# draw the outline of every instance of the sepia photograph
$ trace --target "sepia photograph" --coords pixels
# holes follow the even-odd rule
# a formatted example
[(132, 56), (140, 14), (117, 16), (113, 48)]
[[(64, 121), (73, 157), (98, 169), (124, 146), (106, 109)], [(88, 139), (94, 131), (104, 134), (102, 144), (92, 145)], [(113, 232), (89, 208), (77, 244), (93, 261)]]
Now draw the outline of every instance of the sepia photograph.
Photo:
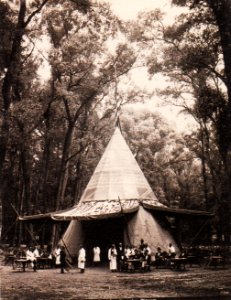
[(231, 41), (231, 0), (29, 0), (0, 0), (0, 241), (0, 300), (73, 300), (77, 299), (178, 300), (231, 300)]

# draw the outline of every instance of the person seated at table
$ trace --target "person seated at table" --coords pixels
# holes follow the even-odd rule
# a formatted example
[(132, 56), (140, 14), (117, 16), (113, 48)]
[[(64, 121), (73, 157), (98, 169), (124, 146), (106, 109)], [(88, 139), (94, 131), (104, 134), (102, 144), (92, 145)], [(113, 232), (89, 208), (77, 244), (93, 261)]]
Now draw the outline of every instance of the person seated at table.
[(15, 251), (14, 247), (10, 247), (9, 250), (8, 254), (11, 255), (15, 255), (16, 254)]
[(50, 253), (48, 251), (47, 245), (43, 245), (41, 249), (40, 257), (47, 258), (49, 257)]
[(187, 258), (187, 253), (186, 249), (183, 248), (181, 251), (180, 256), (179, 254), (179, 258)]
[(135, 255), (135, 248), (132, 244), (129, 249), (130, 249), (129, 258), (133, 258)]
[(36, 258), (40, 257), (40, 251), (39, 250), (40, 248), (37, 244), (34, 248), (34, 249), (33, 253), (35, 258), (38, 259)]
[(147, 263), (147, 269), (150, 270), (151, 262), (151, 249), (146, 242), (144, 250), (144, 258)]
[[(13, 248), (12, 254), (16, 257), (18, 252), (18, 247), (14, 245)], [(25, 250), (23, 250), (24, 254), (24, 258), (25, 256)]]
[(22, 247), (21, 247), (17, 250), (16, 251), (16, 258), (20, 259), (21, 258), (26, 258), (26, 249), (25, 249)]
[(171, 244), (173, 243), (169, 243), (168, 250), (169, 258), (175, 258), (176, 254), (176, 252), (175, 247)]
[(129, 259), (130, 255), (130, 247), (127, 245), (126, 244), (124, 251), (124, 253), (125, 259)]
[(26, 250), (26, 260), (31, 263), (32, 269), (33, 267), (34, 272), (36, 272), (37, 268), (37, 263), (36, 258), (34, 254), (33, 249), (34, 248), (30, 247)]
[(139, 250), (141, 249), (136, 249), (135, 247), (134, 252), (133, 259), (141, 259), (143, 255), (141, 251)]
[(143, 254), (144, 251), (145, 245), (145, 244), (143, 239), (141, 239), (140, 242), (139, 248)]
[(137, 250), (132, 246), (126, 248), (126, 265), (127, 271), (134, 271), (136, 267), (137, 261), (136, 262), (137, 258), (136, 260), (137, 254)]
[(142, 266), (143, 256), (143, 255), (140, 250), (139, 248), (134, 248), (134, 254), (131, 256), (130, 261), (130, 266), (128, 263), (128, 269), (133, 270), (133, 271), (136, 270), (140, 270)]
[(156, 268), (157, 268), (164, 265), (166, 262), (166, 257), (162, 251), (163, 250), (159, 247), (158, 246), (157, 251), (155, 255), (155, 262)]
[(134, 254), (135, 254), (134, 250), (132, 246), (127, 246), (125, 249), (125, 255), (127, 259), (131, 259)]

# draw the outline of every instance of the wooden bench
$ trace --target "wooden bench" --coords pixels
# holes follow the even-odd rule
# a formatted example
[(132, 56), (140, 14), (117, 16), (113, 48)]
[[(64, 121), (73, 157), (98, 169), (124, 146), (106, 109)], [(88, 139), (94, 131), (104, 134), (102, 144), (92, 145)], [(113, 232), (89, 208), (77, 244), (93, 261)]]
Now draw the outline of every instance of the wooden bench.
[(223, 257), (221, 256), (210, 256), (205, 264), (205, 268), (211, 268), (211, 267), (215, 268), (220, 267), (224, 267), (225, 265), (225, 261)]
[(28, 267), (28, 260), (25, 258), (16, 258), (14, 261), (13, 266), (14, 271), (17, 267), (18, 268), (20, 269), (24, 272), (26, 271), (26, 267)]

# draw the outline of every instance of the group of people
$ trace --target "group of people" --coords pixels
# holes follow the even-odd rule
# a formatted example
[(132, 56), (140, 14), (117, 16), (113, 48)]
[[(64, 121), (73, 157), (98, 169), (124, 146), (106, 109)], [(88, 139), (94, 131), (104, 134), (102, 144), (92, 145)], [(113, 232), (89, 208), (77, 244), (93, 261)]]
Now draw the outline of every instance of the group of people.
[[(144, 262), (147, 262), (150, 266), (151, 258), (151, 250), (149, 246), (142, 240), (138, 248), (131, 246), (126, 246), (125, 248), (121, 242), (118, 245), (112, 244), (108, 251), (109, 269), (112, 271), (122, 271), (126, 263), (129, 259), (139, 259)], [(60, 267), (62, 273), (68, 271), (68, 267), (66, 258), (65, 249), (63, 246), (58, 245), (54, 252), (55, 260), (55, 265)], [(80, 269), (80, 273), (84, 273), (85, 269), (86, 259), (86, 251), (81, 244), (78, 254), (78, 268)], [(93, 265), (96, 266), (100, 263), (101, 259), (101, 250), (99, 246), (95, 245), (92, 250), (93, 258)]]
[[(58, 245), (54, 251), (55, 263), (56, 267), (60, 267), (60, 271), (62, 274), (69, 271), (69, 265), (67, 260), (66, 255), (65, 247), (61, 245)], [(84, 273), (85, 269), (86, 256), (86, 252), (82, 244), (80, 247), (78, 254), (78, 268), (80, 269), (80, 273)]]
[(122, 243), (118, 243), (118, 247), (117, 248), (115, 244), (112, 244), (108, 251), (109, 268), (112, 272), (119, 271), (123, 271), (127, 270), (129, 266), (129, 262), (133, 261), (131, 260), (137, 261), (140, 263), (140, 267), (143, 268), (145, 267), (145, 264), (149, 266), (150, 269), (151, 259), (151, 250), (147, 243), (144, 243), (144, 241), (142, 238), (139, 247), (129, 246), (125, 246), (124, 248)]
[(155, 255), (155, 264), (157, 268), (161, 266), (169, 264), (171, 259), (176, 257), (176, 252), (175, 248), (172, 243), (169, 243), (168, 247), (168, 251), (161, 251), (163, 250), (159, 247), (158, 246), (157, 251)]
[[(147, 266), (150, 270), (151, 260), (151, 249), (147, 243), (146, 244), (142, 238), (140, 241), (140, 245), (136, 247), (132, 246), (124, 246), (121, 242), (117, 244), (112, 244), (109, 248), (107, 253), (109, 264), (109, 268), (112, 272), (119, 271), (123, 271), (129, 268), (129, 262), (139, 262), (141, 269)], [(39, 257), (49, 258), (53, 261), (55, 266), (59, 268), (61, 273), (65, 273), (65, 271), (69, 271), (69, 265), (67, 257), (67, 251), (63, 245), (58, 245), (53, 251), (49, 251), (47, 246), (40, 247), (42, 246), (27, 247), (21, 248), (14, 254), (17, 258), (25, 258), (31, 265), (34, 271), (36, 272), (38, 267), (37, 262)], [(176, 251), (174, 246), (170, 242), (167, 251), (163, 251), (159, 246), (155, 255), (155, 263), (157, 267), (162, 265), (167, 262), (170, 258), (174, 258), (176, 255)], [(84, 273), (85, 269), (86, 259), (86, 251), (82, 245), (81, 245), (78, 252), (78, 268), (80, 269), (80, 273)], [(96, 266), (100, 263), (101, 259), (101, 250), (99, 246), (95, 245), (92, 250), (93, 258), (93, 265)]]
[(9, 250), (9, 255), (13, 255), (16, 259), (24, 259), (29, 263), (30, 263), (35, 273), (37, 271), (38, 263), (38, 258), (42, 257), (44, 258), (48, 258), (52, 259), (52, 255), (48, 252), (47, 246), (45, 246), (41, 247), (40, 245), (32, 246), (21, 245), (19, 248), (13, 247), (12, 246)]

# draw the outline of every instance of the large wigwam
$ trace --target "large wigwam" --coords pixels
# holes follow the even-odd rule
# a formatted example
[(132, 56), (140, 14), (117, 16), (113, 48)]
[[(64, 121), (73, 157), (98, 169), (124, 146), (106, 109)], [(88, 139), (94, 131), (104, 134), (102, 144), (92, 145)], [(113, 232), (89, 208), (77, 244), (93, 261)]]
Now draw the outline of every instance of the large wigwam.
[[(152, 250), (156, 252), (157, 246), (166, 251), (169, 243), (173, 244), (177, 250), (179, 249), (177, 244), (171, 233), (171, 229), (167, 220), (166, 215), (175, 216), (196, 215), (207, 214), (203, 212), (174, 209), (168, 208), (159, 202), (133, 155), (121, 133), (120, 128), (116, 127), (109, 143), (78, 203), (73, 208), (60, 212), (49, 213), (45, 215), (57, 221), (71, 221), (66, 231), (60, 241), (67, 249), (69, 254), (73, 257), (77, 255), (80, 244), (84, 244), (86, 249), (90, 251), (95, 245), (99, 246), (102, 250), (103, 257), (106, 258), (106, 253), (108, 246), (112, 243), (122, 242), (126, 245), (139, 245), (141, 239), (148, 243)], [(31, 217), (23, 217), (24, 220), (29, 220)], [(40, 218), (40, 216), (34, 216), (34, 218)]]
[(121, 133), (117, 126), (115, 131), (84, 192), (79, 202), (74, 208), (52, 216), (57, 220), (72, 220), (63, 237), (60, 243), (64, 242), (69, 251), (72, 255), (76, 254), (81, 243), (85, 244), (87, 248), (91, 248), (96, 243), (103, 249), (112, 243), (123, 241), (126, 244), (139, 245), (142, 238), (149, 243), (150, 247), (154, 250), (159, 246), (165, 249), (170, 241), (177, 247), (176, 243), (170, 233), (166, 220), (162, 219), (160, 224), (158, 221), (145, 206), (159, 207), (163, 206), (157, 199)]

